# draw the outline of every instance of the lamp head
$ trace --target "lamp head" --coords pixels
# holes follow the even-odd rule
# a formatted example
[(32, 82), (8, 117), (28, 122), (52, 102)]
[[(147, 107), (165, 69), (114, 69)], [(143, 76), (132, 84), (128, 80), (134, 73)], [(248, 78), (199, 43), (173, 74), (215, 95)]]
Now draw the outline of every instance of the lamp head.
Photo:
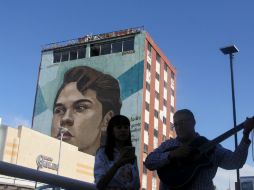
[(226, 47), (220, 48), (221, 52), (226, 55), (227, 54), (231, 54), (239, 52), (238, 48), (234, 45), (230, 45), (232, 46), (228, 46)]

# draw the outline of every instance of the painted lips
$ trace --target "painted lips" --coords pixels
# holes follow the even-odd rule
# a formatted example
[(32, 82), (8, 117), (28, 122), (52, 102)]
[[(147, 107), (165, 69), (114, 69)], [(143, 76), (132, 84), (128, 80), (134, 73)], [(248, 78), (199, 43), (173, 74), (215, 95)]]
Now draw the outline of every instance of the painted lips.
[[(63, 141), (67, 141), (71, 139), (73, 137), (75, 137), (68, 131), (64, 133), (62, 139)], [(60, 133), (58, 133), (57, 137), (60, 141), (61, 136)]]

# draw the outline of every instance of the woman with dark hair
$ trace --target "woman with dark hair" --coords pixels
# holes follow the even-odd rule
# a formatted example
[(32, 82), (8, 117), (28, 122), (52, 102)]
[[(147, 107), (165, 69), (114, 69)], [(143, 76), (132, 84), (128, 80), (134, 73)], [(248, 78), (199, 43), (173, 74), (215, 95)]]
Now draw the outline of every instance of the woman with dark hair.
[(125, 116), (121, 115), (117, 115), (112, 117), (108, 124), (107, 130), (107, 134), (106, 145), (99, 148), (97, 151), (95, 159), (94, 172), (95, 182), (98, 189), (100, 190), (104, 189), (109, 190), (138, 190), (140, 186), (139, 175), (135, 153), (135, 148), (132, 146), (130, 128), (130, 123), (129, 119)]

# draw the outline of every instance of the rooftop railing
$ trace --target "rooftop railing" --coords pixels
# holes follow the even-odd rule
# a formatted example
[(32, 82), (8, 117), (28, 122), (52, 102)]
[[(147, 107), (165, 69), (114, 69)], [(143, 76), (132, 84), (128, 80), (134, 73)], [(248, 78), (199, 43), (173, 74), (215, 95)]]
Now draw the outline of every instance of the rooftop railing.
[(95, 35), (89, 34), (91, 35), (86, 35), (83, 37), (60, 42), (52, 43), (45, 45), (42, 47), (42, 51), (46, 51), (67, 46), (70, 46), (76, 44), (80, 44), (84, 43), (89, 42), (100, 40), (117, 37), (132, 34), (139, 33), (144, 30), (144, 26), (142, 26), (138, 27), (130, 28), (112, 32), (104, 33)]

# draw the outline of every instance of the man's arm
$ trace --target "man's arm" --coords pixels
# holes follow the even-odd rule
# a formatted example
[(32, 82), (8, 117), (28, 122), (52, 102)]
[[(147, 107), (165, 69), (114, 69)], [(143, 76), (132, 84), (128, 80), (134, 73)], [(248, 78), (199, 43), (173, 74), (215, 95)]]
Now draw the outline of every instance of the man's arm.
[(248, 148), (250, 144), (246, 142), (242, 139), (240, 143), (234, 152), (231, 151), (222, 147), (221, 145), (217, 146), (215, 152), (217, 156), (218, 164), (218, 166), (224, 169), (238, 169), (242, 167), (245, 163), (247, 158), (248, 152)]
[(245, 122), (245, 127), (243, 131), (243, 135), (242, 139), (240, 143), (234, 152), (231, 151), (226, 149), (221, 146), (218, 146), (216, 149), (217, 158), (219, 158), (219, 166), (225, 169), (237, 169), (241, 168), (245, 164), (247, 157), (248, 153), (248, 149), (251, 142), (249, 139), (249, 135), (254, 126), (254, 120), (253, 118), (251, 119), (247, 119)]
[(164, 142), (161, 145), (148, 155), (146, 159), (144, 165), (145, 163), (146, 168), (148, 168), (150, 170), (155, 170), (169, 163), (169, 158), (168, 160), (169, 155), (169, 151), (166, 151), (173, 145), (172, 140), (168, 140)]

